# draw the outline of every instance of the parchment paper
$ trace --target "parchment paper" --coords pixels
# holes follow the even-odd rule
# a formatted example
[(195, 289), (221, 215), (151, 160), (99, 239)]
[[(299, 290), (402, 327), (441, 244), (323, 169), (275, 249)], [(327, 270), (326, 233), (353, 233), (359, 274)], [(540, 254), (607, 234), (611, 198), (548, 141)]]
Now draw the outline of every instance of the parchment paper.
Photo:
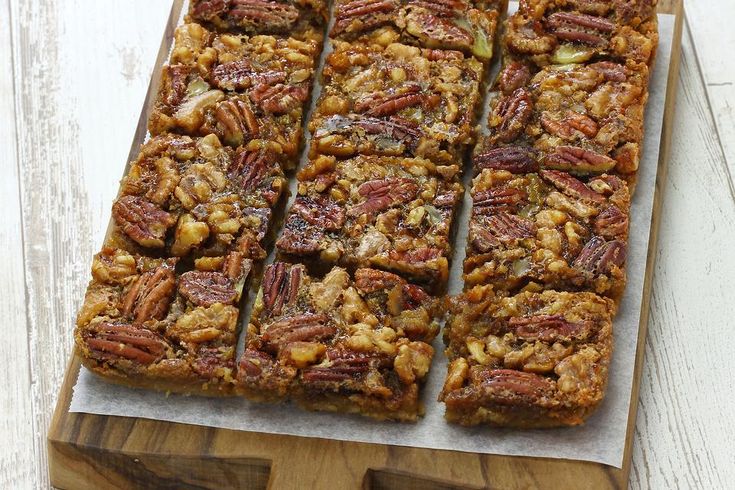
[[(444, 405), (436, 401), (446, 373), (446, 363), (440, 338), (433, 343), (437, 353), (422, 396), (426, 407), (426, 416), (415, 425), (373, 421), (356, 416), (303, 411), (291, 404), (269, 405), (254, 404), (244, 399), (218, 399), (172, 395), (127, 388), (107, 383), (82, 368), (75, 389), (69, 411), (152, 419), (239, 430), (384, 444), (492, 454), (515, 455), (590, 461), (622, 468), (637, 342), (657, 168), (673, 33), (674, 16), (662, 14), (659, 18), (660, 45), (650, 87), (650, 94), (645, 123), (645, 139), (637, 189), (632, 208), (627, 289), (614, 325), (615, 348), (606, 398), (599, 410), (582, 427), (531, 431), (479, 428), (467, 429), (448, 424), (443, 417)], [(461, 292), (461, 264), (464, 256), (470, 200), (466, 194), (451, 277), (450, 293)]]

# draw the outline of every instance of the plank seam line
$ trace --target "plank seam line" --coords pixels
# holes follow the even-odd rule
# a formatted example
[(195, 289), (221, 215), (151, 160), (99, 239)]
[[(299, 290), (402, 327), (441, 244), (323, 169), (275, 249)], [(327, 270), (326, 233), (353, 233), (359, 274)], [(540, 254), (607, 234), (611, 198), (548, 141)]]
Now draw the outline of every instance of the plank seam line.
[(687, 29), (687, 35), (690, 41), (699, 78), (704, 89), (706, 103), (713, 123), (716, 139), (720, 152), (721, 160), (727, 180), (728, 187), (732, 202), (735, 204), (735, 186), (731, 172), (726, 152), (723, 144), (717, 119), (714, 114), (709, 87), (705, 79), (699, 54), (687, 15), (684, 18)]
[[(31, 329), (31, 320), (29, 308), (30, 294), (28, 283), (26, 241), (26, 222), (24, 214), (21, 163), (21, 142), (19, 137), (21, 133), (21, 114), (19, 109), (22, 105), (19, 101), (20, 97), (18, 86), (18, 71), (16, 51), (16, 36), (17, 32), (14, 21), (16, 17), (13, 10), (13, 2), (9, 0), (6, 3), (8, 16), (11, 50), (13, 104), (15, 116), (15, 153), (21, 233), (21, 247), (23, 264), (22, 268), (23, 274), (24, 297), (25, 301), (26, 333)], [(29, 384), (33, 386), (33, 380), (31, 336), (27, 335), (26, 344), (28, 360), (27, 367)], [(36, 414), (31, 413), (31, 426), (34, 434), (39, 434), (39, 429), (37, 425)], [(38, 445), (32, 444), (33, 457), (39, 458), (36, 449)], [(35, 403), (31, 399), (31, 411), (33, 412)], [(34, 479), (38, 482), (39, 475), (35, 475)], [(46, 447), (41, 443), (40, 447)], [(32, 388), (30, 392), (32, 398)]]

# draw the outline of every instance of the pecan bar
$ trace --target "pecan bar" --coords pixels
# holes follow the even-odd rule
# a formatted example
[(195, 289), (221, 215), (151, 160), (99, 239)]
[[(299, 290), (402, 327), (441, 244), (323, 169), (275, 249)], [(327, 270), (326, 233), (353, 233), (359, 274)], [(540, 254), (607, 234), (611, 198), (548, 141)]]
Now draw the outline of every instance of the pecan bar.
[(254, 141), (236, 150), (222, 146), (215, 135), (197, 139), (167, 134), (155, 137), (145, 144), (122, 183), (121, 191), (112, 208), (113, 226), (106, 242), (107, 246), (124, 249), (140, 255), (182, 258), (188, 266), (199, 257), (223, 256), (236, 249), (249, 259), (260, 260), (265, 258), (264, 242), (268, 236), (274, 209), (283, 203), (285, 179), (273, 153), (265, 143)]
[(658, 42), (656, 8), (657, 0), (521, 0), (519, 11), (508, 19), (504, 44), (507, 58), (521, 61), (535, 67), (602, 61), (623, 62), (630, 61), (652, 65)]
[(484, 60), (490, 60), (493, 55), (493, 46), (499, 17), (506, 12), (507, 0), (482, 0), (478, 1), (454, 0), (427, 1), (423, 0), (337, 0), (335, 10), (335, 22), (329, 36), (336, 39), (386, 45), (391, 42), (399, 42), (426, 48), (459, 50)]
[(89, 286), (77, 320), (75, 335), (77, 351), (86, 367), (107, 379), (125, 385), (175, 392), (214, 395), (227, 395), (233, 393), (237, 333), (238, 303), (252, 263), (236, 251), (222, 257), (198, 258), (195, 269), (179, 274), (176, 270), (179, 260), (152, 258), (113, 248), (106, 248), (95, 257), (92, 268), (93, 279)]
[(639, 165), (643, 132), (644, 109), (648, 98), (648, 69), (645, 65), (630, 63), (626, 65), (609, 62), (599, 62), (588, 65), (571, 65), (546, 67), (533, 77), (527, 85), (517, 86), (512, 76), (500, 84), (502, 91), (493, 102), (489, 122), (489, 133), (475, 151), (474, 165), (477, 172), (485, 168), (522, 169), (527, 172), (538, 167), (565, 171), (577, 174), (598, 174), (613, 172), (633, 182)]
[(265, 36), (239, 36), (228, 34), (214, 35), (198, 24), (186, 24), (176, 30), (176, 41), (169, 65), (164, 67), (158, 97), (148, 125), (151, 134), (156, 135), (168, 132), (176, 132), (193, 136), (217, 135), (225, 144), (236, 147), (257, 139), (267, 141), (276, 153), (285, 168), (293, 168), (300, 149), (304, 106), (310, 95), (316, 61), (321, 48), (321, 41)]
[(327, 18), (327, 2), (323, 0), (192, 0), (187, 18), (189, 22), (193, 21), (205, 24), (214, 29), (224, 31), (243, 32), (249, 34), (276, 34), (296, 36), (300, 38), (307, 38), (320, 35)]
[(352, 275), (340, 268), (335, 268), (320, 280), (307, 275), (304, 266), (277, 262), (266, 268), (262, 289), (258, 294), (248, 329), (246, 349), (239, 362), (237, 380), (244, 395), (256, 401), (275, 401), (291, 398), (307, 409), (355, 413), (380, 419), (414, 421), (424, 412), (419, 398), (419, 388), (428, 372), (434, 349), (428, 344), (436, 334), (443, 305), (420, 288), (391, 273), (370, 269), (359, 269)]
[(467, 292), (454, 303), (452, 318), (445, 332), (449, 344), (447, 351), (450, 361), (447, 378), (439, 399), (446, 404), (446, 418), (452, 422), (468, 426), (480, 424), (522, 428), (542, 428), (579, 425), (585, 421), (603, 400), (612, 350), (612, 317), (616, 309), (612, 302), (590, 293), (575, 293), (546, 291), (540, 294), (527, 292), (512, 297), (497, 297), (490, 286), (480, 286)]
[(482, 75), (482, 64), (474, 58), (466, 58), (460, 51), (444, 51), (424, 49), (395, 43), (385, 46), (356, 44), (334, 41), (335, 50), (328, 56), (324, 73), (324, 87), (309, 127), (312, 133), (311, 156), (332, 155), (344, 158), (359, 154), (370, 154), (392, 156), (425, 157), (439, 164), (452, 164), (460, 160), (464, 147), (473, 141), (473, 121), (479, 98), (479, 86)]
[(567, 173), (554, 170), (542, 170), (538, 173), (512, 173), (506, 170), (484, 169), (474, 180), (472, 189), (473, 207), (469, 227), (467, 254), (464, 265), (466, 287), (490, 284), (497, 291), (517, 292), (523, 289), (532, 290), (552, 289), (570, 291), (591, 291), (618, 301), (624, 291), (626, 279), (625, 266), (629, 221), (630, 197), (626, 183), (618, 177), (606, 174), (581, 180)]
[(457, 178), (459, 165), (437, 166), (426, 159), (370, 156), (361, 156), (346, 160), (323, 156), (313, 161), (299, 173), (298, 195), (287, 217), (285, 227), (276, 244), (281, 258), (308, 264), (312, 271), (322, 272), (338, 264), (353, 270), (359, 267), (371, 267), (390, 271), (416, 283), (428, 286), (433, 291), (443, 291), (446, 286), (451, 249), (450, 240), (455, 210), (464, 190)]

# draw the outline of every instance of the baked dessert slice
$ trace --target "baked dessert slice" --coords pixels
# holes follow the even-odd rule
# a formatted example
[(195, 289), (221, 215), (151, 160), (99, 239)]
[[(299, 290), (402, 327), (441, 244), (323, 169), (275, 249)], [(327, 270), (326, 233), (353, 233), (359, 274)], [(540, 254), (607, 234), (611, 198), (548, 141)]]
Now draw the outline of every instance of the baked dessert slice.
[(337, 0), (335, 7), (335, 21), (329, 36), (335, 39), (373, 43), (399, 42), (426, 48), (458, 50), (483, 60), (492, 59), (496, 31), (499, 19), (507, 10), (507, 0), (481, 0), (477, 1), (457, 0), (426, 1), (421, 0)]
[(323, 89), (309, 127), (312, 135), (311, 156), (328, 155), (346, 158), (359, 154), (428, 158), (437, 164), (453, 164), (461, 159), (463, 151), (473, 140), (473, 123), (478, 104), (483, 65), (475, 59), (465, 57), (461, 52), (424, 49), (396, 43), (386, 45), (351, 43), (335, 41), (333, 52), (328, 56), (323, 74)]
[(95, 258), (92, 267), (92, 279), (78, 316), (75, 334), (76, 350), (86, 368), (110, 381), (129, 386), (172, 392), (211, 395), (230, 395), (234, 392), (235, 357), (238, 323), (238, 303), (252, 263), (239, 252), (230, 252), (227, 256), (199, 258), (193, 270), (181, 273), (177, 270), (181, 264), (177, 258), (154, 258), (105, 247)]
[(271, 402), (292, 398), (306, 409), (354, 413), (379, 419), (414, 421), (424, 412), (418, 393), (430, 366), (434, 350), (429, 344), (437, 333), (443, 312), (442, 300), (432, 298), (420, 288), (391, 273), (370, 269), (359, 269), (353, 274), (336, 267), (321, 279), (309, 277), (304, 266), (277, 262), (266, 268), (262, 288), (257, 297), (248, 329), (246, 348), (239, 362), (237, 377), (240, 391), (251, 400)]
[(491, 286), (477, 286), (453, 301), (452, 316), (445, 330), (448, 347), (446, 352), (450, 360), (447, 378), (439, 399), (446, 404), (446, 418), (451, 422), (467, 426), (486, 424), (494, 426), (524, 428), (543, 428), (578, 425), (583, 423), (601, 403), (604, 397), (613, 345), (612, 324), (615, 308), (613, 303), (592, 293), (576, 293), (549, 291), (538, 293), (525, 292), (514, 296), (496, 296)]
[(313, 273), (325, 273), (336, 264), (352, 270), (362, 267), (370, 267), (393, 272), (434, 292), (445, 291), (451, 254), (451, 233), (457, 206), (463, 194), (463, 188), (457, 177), (460, 170), (458, 165), (437, 166), (427, 159), (371, 156), (362, 156), (340, 161), (334, 157), (320, 156), (299, 172), (298, 195), (287, 216), (284, 229), (276, 244), (281, 259), (305, 263)]
[(656, 7), (657, 0), (525, 0), (520, 2), (520, 9), (508, 19), (506, 32), (503, 41), (507, 59), (521, 61), (533, 70), (546, 66), (605, 61), (624, 63), (629, 61), (652, 65), (658, 42)]
[(485, 167), (530, 168), (539, 167), (565, 171), (579, 175), (613, 173), (633, 182), (639, 165), (643, 135), (644, 112), (648, 97), (648, 69), (645, 64), (602, 62), (585, 65), (549, 66), (540, 71), (526, 84), (513, 82), (523, 78), (510, 76), (500, 84), (501, 91), (493, 101), (489, 122), (489, 133), (477, 147), (474, 158), (474, 166), (477, 172)]
[(253, 260), (260, 261), (266, 257), (265, 246), (270, 237), (274, 219), (285, 199), (285, 179), (273, 153), (265, 142), (252, 141), (246, 146), (233, 149), (222, 145), (214, 135), (194, 139), (184, 136), (165, 134), (153, 138), (146, 143), (123, 180), (120, 193), (112, 208), (113, 221), (105, 245), (145, 256), (166, 258), (177, 257), (189, 268), (197, 258), (222, 256), (236, 250)]
[(152, 135), (173, 132), (194, 136), (217, 135), (222, 142), (230, 146), (237, 147), (255, 140), (267, 141), (285, 168), (294, 168), (301, 146), (303, 109), (310, 96), (316, 63), (321, 49), (321, 40), (302, 40), (261, 35), (253, 36), (211, 33), (198, 24), (186, 24), (176, 29), (176, 40), (169, 65), (164, 67), (159, 92), (148, 126)]
[(326, 0), (191, 0), (187, 20), (202, 23), (216, 30), (223, 31), (243, 32), (251, 35), (260, 34), (274, 34), (294, 36), (301, 38), (307, 38), (321, 33), (328, 17)]
[(546, 289), (568, 291), (590, 291), (619, 301), (624, 291), (626, 279), (625, 266), (628, 239), (630, 196), (626, 183), (618, 177), (606, 174), (590, 178), (578, 178), (564, 172), (553, 170), (542, 170), (538, 173), (517, 173), (486, 168), (474, 179), (471, 192), (473, 201), (464, 271), (465, 287), (470, 288), (476, 285), (492, 285), (495, 291), (503, 291), (513, 294), (523, 290), (538, 291)]

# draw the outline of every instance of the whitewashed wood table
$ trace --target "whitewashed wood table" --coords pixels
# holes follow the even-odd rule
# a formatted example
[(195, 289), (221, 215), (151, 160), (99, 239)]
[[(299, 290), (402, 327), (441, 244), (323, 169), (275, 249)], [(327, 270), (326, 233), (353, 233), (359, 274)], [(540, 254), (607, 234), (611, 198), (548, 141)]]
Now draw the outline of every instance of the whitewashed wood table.
[[(0, 210), (0, 245), (5, 252), (0, 264), (0, 316), (5, 340), (0, 343), (0, 369), (3, 379), (0, 391), (0, 489), (48, 488), (46, 432), (71, 347), (70, 326), (86, 287), (90, 257), (101, 242), (155, 58), (170, 5), (169, 1), (133, 0), (0, 0)], [(735, 480), (733, 407), (735, 363), (733, 325), (735, 302), (732, 280), (735, 275), (735, 113), (735, 57), (731, 56), (735, 43), (735, 3), (730, 0), (686, 1), (686, 21), (672, 151), (666, 185), (644, 371), (636, 430), (631, 488), (731, 488)]]

